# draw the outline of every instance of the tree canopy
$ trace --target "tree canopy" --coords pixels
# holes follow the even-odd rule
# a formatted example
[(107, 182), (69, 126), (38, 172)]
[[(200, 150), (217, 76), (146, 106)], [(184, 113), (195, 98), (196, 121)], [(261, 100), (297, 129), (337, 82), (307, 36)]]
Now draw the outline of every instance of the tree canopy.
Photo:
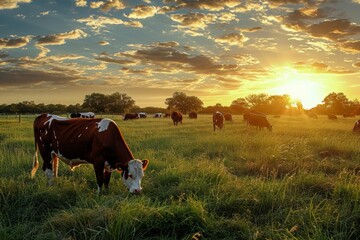
[(134, 106), (135, 105), (135, 101), (129, 96), (125, 93), (123, 93), (115, 92), (115, 93), (108, 95), (107, 95), (100, 93), (93, 93), (89, 95), (86, 95), (82, 106), (84, 108), (94, 112), (98, 112), (103, 113), (107, 112), (112, 113), (123, 113)]
[(185, 114), (192, 111), (197, 111), (203, 108), (203, 103), (198, 97), (194, 96), (187, 96), (185, 93), (181, 92), (174, 92), (172, 97), (168, 98), (166, 98), (165, 104), (168, 105), (168, 109), (176, 109)]

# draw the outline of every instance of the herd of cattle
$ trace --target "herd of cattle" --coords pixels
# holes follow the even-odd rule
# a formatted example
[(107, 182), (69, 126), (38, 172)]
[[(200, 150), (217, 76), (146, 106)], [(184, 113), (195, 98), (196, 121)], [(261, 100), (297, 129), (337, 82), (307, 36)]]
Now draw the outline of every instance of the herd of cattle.
[[(144, 175), (144, 170), (147, 168), (149, 161), (136, 159), (130, 150), (123, 137), (116, 123), (112, 120), (105, 118), (95, 118), (95, 113), (81, 113), (71, 114), (71, 119), (49, 114), (42, 114), (35, 119), (33, 125), (34, 129), (35, 151), (33, 159), (33, 167), (31, 171), (31, 176), (34, 176), (39, 166), (38, 159), (38, 151), (43, 159), (42, 168), (48, 180), (48, 185), (53, 185), (53, 178), (56, 178), (58, 174), (58, 160), (60, 159), (72, 169), (79, 165), (88, 163), (93, 165), (97, 181), (98, 193), (100, 193), (103, 185), (107, 188), (110, 181), (111, 173), (116, 170), (120, 171), (122, 176), (122, 181), (131, 193), (140, 193), (142, 189), (141, 186), (141, 181)], [(266, 115), (260, 112), (254, 111), (249, 111), (242, 116), (248, 126), (254, 126), (258, 129), (266, 128), (272, 132), (272, 126), (267, 119)], [(213, 129), (223, 129), (225, 120), (233, 120), (230, 113), (225, 114), (217, 110), (213, 115)], [(175, 125), (182, 124), (183, 116), (180, 112), (174, 111), (169, 115)], [(142, 118), (141, 115), (147, 116), (144, 114), (126, 114), (123, 120)], [(353, 128), (353, 132), (360, 133), (360, 120), (357, 120)], [(188, 117), (197, 119), (197, 114), (193, 113)], [(161, 114), (153, 117), (165, 117), (165, 115)]]

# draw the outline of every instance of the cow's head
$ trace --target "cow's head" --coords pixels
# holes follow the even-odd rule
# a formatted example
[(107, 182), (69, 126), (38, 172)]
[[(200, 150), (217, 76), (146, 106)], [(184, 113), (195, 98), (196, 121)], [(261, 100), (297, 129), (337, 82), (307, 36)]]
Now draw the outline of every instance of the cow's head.
[(147, 167), (149, 162), (148, 160), (139, 160), (135, 159), (128, 162), (128, 166), (127, 169), (123, 170), (122, 173), (122, 180), (124, 184), (129, 190), (132, 194), (133, 193), (139, 194), (142, 190), (141, 186), (141, 182), (142, 178), (144, 175), (144, 171)]

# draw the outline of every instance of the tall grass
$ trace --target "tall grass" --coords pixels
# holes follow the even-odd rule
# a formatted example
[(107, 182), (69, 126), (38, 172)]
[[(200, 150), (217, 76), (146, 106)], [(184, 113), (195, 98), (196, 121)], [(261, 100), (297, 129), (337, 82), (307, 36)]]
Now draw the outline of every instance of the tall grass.
[(322, 116), (318, 119), (284, 116), (268, 119), (274, 126), (273, 132), (248, 128), (240, 116), (234, 116), (234, 121), (226, 122), (224, 130), (213, 132), (210, 115), (200, 115), (196, 121), (185, 117), (182, 125), (174, 126), (170, 119), (155, 119), (151, 118), (127, 121), (114, 117), (130, 148), (137, 158), (149, 159), (150, 163), (142, 183), (143, 193), (139, 196), (130, 195), (121, 182), (119, 173), (113, 174), (109, 190), (100, 196), (96, 196), (96, 181), (92, 166), (84, 165), (72, 172), (65, 164), (60, 163), (59, 176), (53, 187), (47, 187), (41, 167), (34, 179), (29, 178), (34, 148), (32, 126), (33, 118), (23, 118), (21, 124), (16, 120), (0, 119), (0, 239), (190, 239), (194, 233), (200, 232), (204, 239), (359, 239), (360, 233), (360, 154), (359, 147), (360, 136), (350, 133), (355, 119), (341, 119), (333, 122)]

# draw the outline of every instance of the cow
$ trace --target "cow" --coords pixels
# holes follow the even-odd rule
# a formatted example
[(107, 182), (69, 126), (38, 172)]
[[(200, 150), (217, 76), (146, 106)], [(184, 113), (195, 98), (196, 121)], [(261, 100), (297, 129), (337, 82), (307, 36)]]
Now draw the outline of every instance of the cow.
[(126, 113), (123, 119), (124, 120), (126, 120), (139, 119), (139, 115), (136, 113)]
[(360, 133), (360, 120), (357, 120), (355, 123), (355, 124), (352, 131), (355, 133)]
[(109, 184), (112, 171), (117, 170), (121, 171), (122, 177), (122, 181), (131, 193), (141, 193), (141, 182), (144, 172), (148, 165), (149, 161), (135, 159), (124, 139), (122, 134), (114, 121), (106, 118), (92, 119), (84, 119), (80, 118), (74, 119), (65, 118), (49, 114), (42, 114), (35, 119), (33, 124), (34, 128), (35, 150), (33, 161), (33, 167), (31, 171), (31, 176), (33, 178), (39, 166), (38, 157), (38, 151), (43, 159), (43, 164), (42, 168), (48, 180), (48, 185), (53, 185), (53, 178), (56, 178), (58, 174), (58, 159), (62, 160), (65, 164), (69, 165), (72, 170), (79, 165), (88, 163), (93, 164), (97, 182), (97, 193), (100, 194), (103, 184), (107, 189)]
[(215, 132), (216, 127), (217, 127), (221, 130), (223, 128), (224, 124), (224, 115), (219, 111), (215, 111), (217, 112), (213, 113), (213, 128)]
[(189, 118), (192, 119), (197, 119), (197, 113), (195, 112), (190, 112), (189, 114)]
[[(272, 131), (272, 126), (268, 121), (265, 114), (261, 114), (249, 112), (249, 113), (246, 114), (246, 120), (248, 125), (257, 127), (260, 130), (265, 127), (270, 131)], [(245, 119), (245, 116), (244, 117)]]
[(95, 116), (96, 115), (92, 112), (84, 112), (80, 113), (71, 113), (70, 116), (72, 118), (94, 118)]
[(310, 118), (317, 119), (318, 118), (316, 114), (314, 112), (310, 111), (309, 111), (305, 113), (307, 114), (306, 115)]
[(224, 114), (224, 119), (227, 121), (232, 121), (233, 120), (232, 117), (231, 113), (224, 113), (223, 116)]
[(173, 111), (171, 115), (171, 118), (175, 126), (177, 126), (179, 122), (182, 124), (182, 121), (183, 117), (181, 113), (176, 111)]
[(164, 116), (164, 118), (170, 118), (170, 113), (165, 113)]
[(328, 117), (329, 120), (337, 120), (337, 116), (333, 114), (329, 114)]
[(343, 118), (351, 117), (355, 117), (355, 114), (349, 113), (344, 113), (343, 116)]
[(156, 118), (162, 118), (163, 114), (161, 113), (155, 113), (153, 117)]
[(139, 118), (147, 118), (147, 114), (144, 112), (140, 112), (139, 114), (138, 112)]

